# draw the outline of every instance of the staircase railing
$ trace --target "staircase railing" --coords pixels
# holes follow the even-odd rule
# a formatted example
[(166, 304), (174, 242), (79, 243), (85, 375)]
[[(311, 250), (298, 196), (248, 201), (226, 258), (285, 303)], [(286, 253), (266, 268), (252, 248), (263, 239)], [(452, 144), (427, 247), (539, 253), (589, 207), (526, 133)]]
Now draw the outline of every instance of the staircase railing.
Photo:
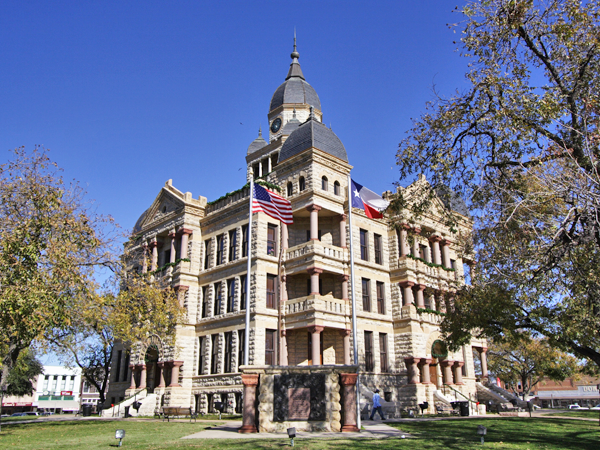
[(458, 390), (447, 384), (445, 384), (443, 385), (444, 391), (444, 395), (446, 395), (445, 388), (447, 387), (456, 393), (463, 397), (468, 401), (472, 403), (476, 404), (477, 402), (471, 399)]

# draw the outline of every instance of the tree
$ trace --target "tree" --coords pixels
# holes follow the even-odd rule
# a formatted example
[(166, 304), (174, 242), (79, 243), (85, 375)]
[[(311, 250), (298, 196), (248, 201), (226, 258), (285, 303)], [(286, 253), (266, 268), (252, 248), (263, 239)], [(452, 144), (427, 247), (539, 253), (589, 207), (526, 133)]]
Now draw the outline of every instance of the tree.
[(488, 351), (488, 369), (518, 396), (518, 386), (521, 386), (521, 393), (524, 401), (533, 388), (537, 384), (544, 378), (561, 381), (572, 375), (578, 371), (578, 361), (573, 357), (549, 345), (546, 339), (533, 339), (528, 334), (524, 334), (514, 341), (492, 341)]
[(7, 394), (14, 396), (23, 396), (32, 395), (35, 391), (32, 381), (39, 375), (43, 373), (43, 366), (35, 357), (32, 351), (26, 350), (20, 353), (15, 365), (12, 368), (8, 374), (7, 379)]
[[(445, 193), (446, 201), (455, 192), (467, 201), (474, 219), (473, 248), (476, 253), (477, 268), (472, 279), (472, 287), (457, 287), (453, 305), (441, 327), (453, 349), (466, 342), (472, 334), (494, 338), (514, 336), (525, 329), (548, 338), (549, 342), (600, 366), (600, 179), (599, 175), (600, 135), (598, 127), (600, 107), (600, 6), (598, 1), (558, 0), (488, 0), (479, 2), (469, 1), (462, 10), (466, 19), (460, 44), (462, 54), (469, 60), (468, 88), (448, 98), (437, 97), (413, 126), (399, 146), (397, 160), (402, 178), (425, 173), (432, 186), (407, 198), (401, 191), (392, 208), (409, 216), (423, 214), (437, 193)], [(451, 225), (457, 219), (448, 211), (446, 219)]]
[(15, 159), (0, 166), (0, 347), (2, 362), (2, 372), (0, 384), (5, 384), (9, 372), (16, 363), (22, 351), (28, 348), (34, 340), (40, 339), (50, 330), (62, 329), (70, 324), (73, 311), (77, 311), (77, 300), (83, 297), (94, 288), (93, 271), (97, 265), (111, 265), (110, 241), (105, 233), (105, 226), (113, 224), (111, 219), (94, 214), (85, 202), (85, 192), (75, 183), (65, 184), (55, 163), (51, 162), (45, 150), (37, 147), (30, 155), (22, 148), (14, 150)]
[(166, 344), (174, 344), (174, 332), (183, 315), (183, 309), (173, 291), (164, 287), (158, 282), (152, 282), (149, 274), (139, 276), (133, 273), (128, 273), (122, 267), (113, 279), (113, 283), (101, 293), (95, 294), (90, 293), (85, 302), (80, 302), (80, 309), (68, 326), (56, 332), (49, 338), (62, 360), (68, 364), (78, 366), (82, 371), (82, 376), (99, 391), (100, 403), (104, 403), (113, 351), (116, 343), (121, 342), (127, 345), (143, 340), (153, 334), (158, 334)]

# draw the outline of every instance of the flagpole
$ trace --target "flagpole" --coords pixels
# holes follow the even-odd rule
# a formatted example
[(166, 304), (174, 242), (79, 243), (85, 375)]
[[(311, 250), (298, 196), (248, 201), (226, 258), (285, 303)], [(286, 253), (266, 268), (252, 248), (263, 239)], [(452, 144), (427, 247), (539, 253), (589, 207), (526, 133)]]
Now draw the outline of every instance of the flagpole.
[(250, 284), (251, 270), (251, 253), (252, 245), (251, 247), (252, 235), (252, 209), (254, 185), (253, 180), (253, 174), (250, 181), (249, 210), (249, 217), (247, 242), (248, 246), (247, 251), (247, 266), (246, 289), (246, 304), (245, 327), (244, 356), (244, 365), (249, 365), (249, 340), (250, 318), (250, 290), (251, 282)]
[(357, 420), (357, 426), (360, 431), (361, 427), (360, 404), (360, 380), (358, 368), (357, 324), (356, 312), (355, 289), (354, 264), (352, 214), (352, 206), (351, 177), (349, 172), (348, 177), (348, 210), (349, 226), (350, 248), (350, 259), (351, 275), (350, 279), (351, 287), (352, 328), (353, 340), (354, 365), (357, 367), (357, 376), (356, 387), (357, 391), (356, 396)]

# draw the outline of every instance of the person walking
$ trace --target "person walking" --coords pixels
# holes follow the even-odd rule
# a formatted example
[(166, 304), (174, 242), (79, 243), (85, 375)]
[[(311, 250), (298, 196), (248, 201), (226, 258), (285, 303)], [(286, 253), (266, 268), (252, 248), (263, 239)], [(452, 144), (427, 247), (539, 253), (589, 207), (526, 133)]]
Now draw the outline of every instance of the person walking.
[(381, 398), (379, 394), (379, 389), (375, 389), (375, 392), (373, 396), (373, 406), (370, 418), (372, 421), (376, 411), (378, 412), (382, 420), (385, 420), (381, 404)]

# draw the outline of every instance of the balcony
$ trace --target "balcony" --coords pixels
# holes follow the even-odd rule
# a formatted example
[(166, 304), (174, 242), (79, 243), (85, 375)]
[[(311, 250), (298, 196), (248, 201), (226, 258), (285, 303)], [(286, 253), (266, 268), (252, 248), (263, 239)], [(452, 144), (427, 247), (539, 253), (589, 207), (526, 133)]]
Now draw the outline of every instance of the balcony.
[(402, 277), (408, 273), (406, 272), (412, 272), (415, 278), (420, 279), (434, 278), (449, 281), (453, 281), (457, 280), (457, 275), (455, 271), (445, 269), (441, 267), (432, 267), (423, 261), (406, 256), (404, 256), (399, 258), (395, 267), (392, 267), (393, 276)]
[(307, 242), (290, 248), (286, 250), (286, 266), (288, 273), (295, 268), (305, 271), (308, 266), (313, 265), (315, 261), (322, 263), (318, 266), (334, 272), (343, 273), (344, 264), (348, 261), (349, 257), (348, 250), (331, 244), (325, 244), (320, 241), (312, 240)]

